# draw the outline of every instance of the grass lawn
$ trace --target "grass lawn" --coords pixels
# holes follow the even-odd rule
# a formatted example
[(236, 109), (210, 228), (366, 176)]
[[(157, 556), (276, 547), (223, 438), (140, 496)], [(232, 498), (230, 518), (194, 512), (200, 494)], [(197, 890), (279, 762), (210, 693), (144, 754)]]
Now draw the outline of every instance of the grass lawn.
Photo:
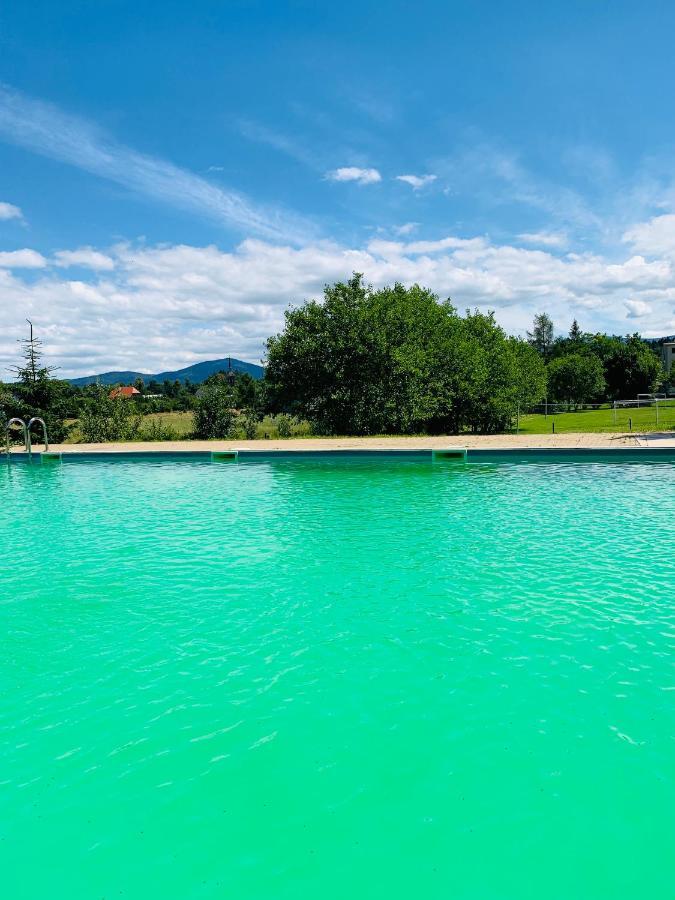
[(626, 432), (630, 430), (637, 431), (655, 431), (675, 429), (675, 401), (669, 401), (668, 405), (659, 405), (659, 422), (656, 421), (656, 408), (647, 406), (638, 408), (622, 408), (615, 410), (611, 407), (557, 413), (546, 416), (539, 414), (521, 416), (519, 431), (525, 434), (535, 434), (550, 433), (555, 422), (555, 432)]
[[(554, 422), (556, 433), (573, 432), (627, 432), (631, 430), (631, 422), (633, 431), (662, 431), (675, 430), (675, 401), (671, 401), (666, 405), (659, 405), (659, 421), (657, 425), (655, 407), (629, 408), (617, 409), (616, 418), (612, 407), (565, 412), (560, 412), (546, 416), (542, 414), (524, 415), (520, 417), (519, 434), (538, 434), (551, 433)], [(155, 419), (173, 430), (177, 440), (190, 439), (193, 425), (192, 414), (188, 412), (172, 412), (168, 413), (150, 413), (145, 418), (145, 426)], [(257, 439), (278, 440), (279, 435), (275, 417), (267, 416), (257, 426)], [(293, 421), (291, 437), (311, 437), (310, 426), (305, 422)], [(67, 443), (77, 443), (82, 440), (79, 430), (76, 425), (68, 439)], [(245, 439), (242, 428), (235, 430), (234, 439)]]

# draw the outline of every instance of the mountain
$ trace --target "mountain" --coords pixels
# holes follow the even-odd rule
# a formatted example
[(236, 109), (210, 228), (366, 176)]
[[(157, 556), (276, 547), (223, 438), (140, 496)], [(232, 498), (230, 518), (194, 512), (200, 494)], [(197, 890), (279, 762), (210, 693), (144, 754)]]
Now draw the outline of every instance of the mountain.
[(200, 362), (178, 370), (151, 374), (132, 371), (112, 371), (99, 374), (71, 379), (67, 379), (73, 386), (82, 387), (97, 383), (104, 385), (121, 384), (130, 384), (138, 378), (142, 378), (146, 384), (151, 380), (155, 380), (161, 383), (166, 380), (184, 382), (188, 380), (195, 384), (201, 383), (211, 375), (221, 371), (227, 371), (229, 363), (234, 371), (240, 373), (247, 373), (256, 379), (262, 378), (264, 371), (262, 366), (232, 358), (225, 358)]
[(646, 338), (645, 341), (651, 344), (657, 344), (675, 342), (675, 335), (668, 335), (670, 336), (662, 337), (650, 338)]

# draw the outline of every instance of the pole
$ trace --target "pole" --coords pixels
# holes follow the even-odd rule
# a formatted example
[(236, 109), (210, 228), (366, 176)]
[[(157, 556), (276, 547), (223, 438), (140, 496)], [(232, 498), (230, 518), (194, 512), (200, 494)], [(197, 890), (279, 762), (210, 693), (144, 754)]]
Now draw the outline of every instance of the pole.
[(517, 426), (516, 430), (517, 436), (519, 433), (519, 427), (520, 409), (520, 405), (518, 402), (517, 409)]

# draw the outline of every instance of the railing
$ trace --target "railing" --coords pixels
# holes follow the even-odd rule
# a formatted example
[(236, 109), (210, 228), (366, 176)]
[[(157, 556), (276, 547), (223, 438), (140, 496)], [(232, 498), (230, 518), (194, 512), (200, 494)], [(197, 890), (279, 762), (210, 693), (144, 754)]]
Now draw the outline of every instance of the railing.
[(17, 424), (20, 426), (23, 432), (25, 449), (30, 454), (30, 438), (26, 424), (22, 419), (14, 417), (8, 421), (5, 430), (5, 447), (7, 456), (9, 457), (10, 451), (10, 432), (12, 425)]
[(49, 452), (49, 446), (47, 428), (43, 419), (39, 417), (33, 417), (28, 421), (26, 430), (29, 455), (32, 451), (32, 446), (30, 434), (30, 429), (34, 423), (39, 424), (42, 426), (44, 441), (44, 452)]
[(13, 425), (18, 425), (22, 428), (25, 450), (32, 457), (32, 446), (30, 430), (34, 424), (38, 424), (42, 426), (44, 442), (44, 452), (49, 453), (49, 446), (47, 429), (46, 424), (42, 418), (38, 417), (31, 418), (27, 423), (15, 416), (8, 421), (5, 430), (5, 450), (9, 459), (10, 455), (10, 433)]
[(515, 431), (526, 434), (578, 432), (617, 433), (652, 431), (675, 431), (675, 397), (650, 396), (634, 400), (609, 401), (602, 404), (586, 404), (548, 403), (514, 409), (512, 426)]

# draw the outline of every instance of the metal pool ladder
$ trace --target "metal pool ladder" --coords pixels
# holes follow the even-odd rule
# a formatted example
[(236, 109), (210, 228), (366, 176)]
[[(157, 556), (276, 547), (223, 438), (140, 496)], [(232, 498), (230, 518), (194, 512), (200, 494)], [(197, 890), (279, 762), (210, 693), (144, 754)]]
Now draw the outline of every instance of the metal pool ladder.
[(5, 430), (5, 450), (9, 460), (11, 458), (10, 451), (10, 432), (12, 425), (17, 424), (21, 427), (23, 433), (25, 449), (29, 456), (32, 456), (32, 446), (30, 432), (31, 427), (35, 424), (41, 424), (44, 438), (45, 453), (48, 453), (49, 449), (48, 437), (46, 424), (42, 418), (38, 417), (34, 417), (29, 420), (27, 424), (21, 418), (15, 417), (8, 420)]
[(28, 422), (26, 427), (27, 441), (29, 456), (32, 452), (32, 447), (30, 433), (31, 426), (35, 423), (40, 424), (42, 428), (44, 440), (44, 452), (49, 453), (49, 444), (46, 424), (42, 418), (38, 417), (32, 417)]
[(10, 432), (12, 425), (17, 424), (21, 427), (23, 434), (26, 453), (28, 452), (29, 444), (29, 438), (26, 424), (21, 418), (14, 417), (7, 422), (5, 430), (5, 448), (8, 459), (10, 456)]

